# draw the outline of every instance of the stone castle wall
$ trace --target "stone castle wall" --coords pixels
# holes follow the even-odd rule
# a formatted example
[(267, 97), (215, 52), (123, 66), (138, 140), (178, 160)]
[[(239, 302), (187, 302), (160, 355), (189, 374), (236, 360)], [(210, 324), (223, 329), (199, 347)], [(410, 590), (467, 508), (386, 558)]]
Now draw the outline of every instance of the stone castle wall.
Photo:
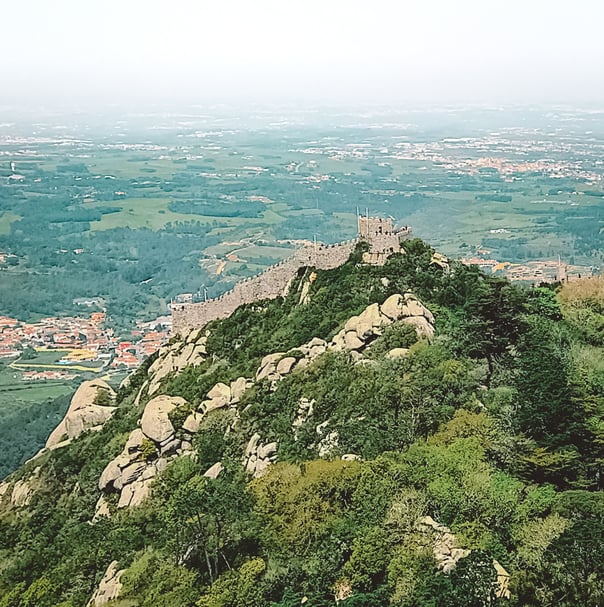
[(265, 299), (273, 299), (285, 293), (290, 283), (300, 268), (308, 266), (324, 270), (336, 268), (345, 263), (354, 249), (358, 240), (354, 239), (346, 242), (332, 245), (307, 246), (297, 251), (290, 257), (271, 267), (259, 275), (238, 282), (231, 290), (216, 298), (203, 302), (191, 304), (172, 304), (172, 333), (178, 334), (194, 328), (201, 328), (211, 321), (228, 317), (241, 305)]
[(383, 265), (391, 254), (400, 252), (400, 238), (409, 234), (409, 229), (405, 227), (396, 231), (390, 219), (377, 217), (364, 217), (360, 216), (358, 219), (358, 227), (359, 239), (368, 242), (370, 246), (369, 251), (363, 254), (363, 262), (373, 265)]

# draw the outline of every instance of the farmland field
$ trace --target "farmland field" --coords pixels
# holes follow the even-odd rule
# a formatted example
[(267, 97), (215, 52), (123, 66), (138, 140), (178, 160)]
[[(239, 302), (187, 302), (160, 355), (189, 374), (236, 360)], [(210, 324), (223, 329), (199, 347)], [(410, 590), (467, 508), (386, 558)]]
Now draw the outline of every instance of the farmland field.
[(281, 240), (314, 240), (332, 243), (355, 236), (357, 212), (391, 216), (448, 255), (483, 256), (514, 263), (558, 258), (594, 273), (602, 266), (604, 118), (599, 113), (533, 110), (427, 110), (422, 112), (375, 108), (358, 115), (330, 111), (292, 113), (289, 121), (277, 120), (268, 112), (242, 114), (226, 108), (198, 113), (116, 117), (58, 116), (37, 124), (35, 134), (25, 118), (0, 124), (0, 209), (0, 253), (14, 254), (17, 261), (0, 267), (0, 312), (27, 318), (77, 313), (76, 299), (102, 296), (114, 327), (127, 327), (135, 320), (165, 313), (168, 302), (178, 294), (201, 290), (214, 297), (236, 282), (289, 255)]

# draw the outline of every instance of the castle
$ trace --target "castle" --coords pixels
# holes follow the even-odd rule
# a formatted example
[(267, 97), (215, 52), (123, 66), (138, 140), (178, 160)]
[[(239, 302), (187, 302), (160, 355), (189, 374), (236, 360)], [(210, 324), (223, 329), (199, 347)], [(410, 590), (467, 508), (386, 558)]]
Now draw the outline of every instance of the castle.
[(397, 229), (393, 225), (392, 220), (378, 217), (358, 216), (358, 238), (332, 245), (318, 244), (308, 245), (296, 251), (293, 255), (254, 277), (248, 278), (236, 283), (232, 289), (216, 298), (197, 303), (172, 304), (172, 334), (178, 334), (193, 329), (201, 328), (211, 321), (228, 317), (241, 305), (265, 299), (272, 299), (285, 294), (291, 282), (301, 267), (311, 267), (324, 270), (337, 268), (346, 262), (358, 242), (367, 242), (370, 248), (363, 255), (363, 262), (372, 265), (383, 265), (390, 254), (401, 252), (400, 239), (410, 235), (410, 229), (406, 227)]

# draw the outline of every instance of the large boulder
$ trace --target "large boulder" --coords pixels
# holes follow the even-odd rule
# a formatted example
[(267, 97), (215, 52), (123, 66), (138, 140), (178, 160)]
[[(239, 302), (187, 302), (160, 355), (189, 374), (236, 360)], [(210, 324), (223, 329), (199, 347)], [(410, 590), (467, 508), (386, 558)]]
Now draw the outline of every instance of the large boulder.
[(418, 336), (423, 337), (432, 338), (434, 334), (434, 328), (432, 324), (423, 316), (408, 316), (410, 317), (402, 318), (402, 322), (413, 325), (415, 329)]
[(284, 353), (278, 352), (271, 354), (267, 355), (263, 358), (259, 367), (257, 371), (256, 377), (256, 381), (260, 381), (271, 376), (272, 375), (276, 374), (276, 366), (278, 362), (284, 355)]
[(283, 357), (278, 363), (276, 367), (276, 372), (282, 375), (288, 374), (296, 363), (296, 358), (292, 357)]
[(174, 436), (175, 430), (169, 418), (169, 413), (177, 407), (187, 403), (182, 397), (173, 397), (165, 395), (161, 395), (150, 400), (146, 406), (141, 419), (141, 429), (145, 436), (157, 443), (165, 443)]
[(122, 470), (120, 475), (114, 482), (114, 487), (117, 489), (121, 489), (125, 486), (133, 482), (142, 474), (146, 467), (145, 462), (137, 461), (130, 464)]
[(120, 477), (121, 473), (121, 469), (118, 460), (119, 456), (117, 458), (108, 463), (101, 474), (98, 483), (99, 490), (103, 490), (111, 484)]
[(115, 393), (111, 386), (101, 379), (96, 379), (83, 382), (73, 395), (67, 412), (64, 418), (50, 435), (46, 444), (46, 448), (52, 448), (66, 439), (76, 438), (86, 430), (100, 428), (114, 413), (115, 407), (108, 404), (114, 400)]
[(215, 480), (220, 474), (224, 469), (224, 467), (221, 462), (217, 462), (208, 469), (203, 475), (204, 477)]
[(346, 349), (351, 350), (357, 350), (363, 348), (365, 344), (359, 337), (357, 333), (353, 331), (347, 331), (344, 336), (344, 345)]
[(146, 479), (144, 480), (140, 479), (124, 486), (121, 492), (117, 507), (120, 508), (131, 507), (135, 507), (139, 505), (149, 496), (152, 479)]
[(394, 321), (398, 320), (403, 316), (404, 312), (405, 300), (403, 296), (399, 294), (394, 294), (386, 299), (386, 300), (381, 306), (381, 310), (382, 314), (389, 318), (390, 320)]
[(349, 319), (344, 327), (346, 331), (353, 331), (362, 339), (380, 333), (379, 329), (390, 322), (388, 318), (380, 313), (379, 304), (375, 303), (369, 306), (358, 316), (354, 316)]
[(231, 383), (230, 387), (231, 393), (231, 403), (238, 403), (246, 390), (253, 384), (244, 377), (239, 377)]
[(198, 432), (203, 418), (203, 414), (195, 412), (189, 414), (185, 420), (182, 427), (184, 431), (194, 434)]
[(113, 600), (118, 598), (122, 588), (122, 584), (120, 580), (124, 570), (117, 570), (118, 561), (112, 561), (108, 567), (97, 589), (88, 603), (87, 607), (99, 607), (108, 603)]
[(223, 407), (229, 404), (231, 400), (231, 387), (221, 382), (217, 382), (207, 394), (208, 399), (202, 403), (206, 412)]

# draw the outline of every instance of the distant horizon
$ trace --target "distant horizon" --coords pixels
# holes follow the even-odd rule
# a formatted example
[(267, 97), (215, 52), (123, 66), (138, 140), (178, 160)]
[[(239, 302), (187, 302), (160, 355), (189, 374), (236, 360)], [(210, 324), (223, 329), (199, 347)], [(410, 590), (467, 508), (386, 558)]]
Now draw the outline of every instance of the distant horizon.
[(270, 0), (224, 0), (220, 3), (173, 0), (169, 5), (159, 0), (91, 0), (84, 3), (73, 0), (23, 0), (4, 7), (0, 44), (0, 81), (3, 85), (3, 104), (59, 106), (66, 103), (92, 108), (121, 105), (216, 103), (330, 105), (399, 105), (438, 104), (473, 105), (548, 104), (578, 106), (604, 105), (604, 83), (599, 75), (604, 64), (600, 27), (604, 19), (604, 5), (594, 0), (537, 0), (445, 1), (339, 0), (308, 0), (302, 6)]

